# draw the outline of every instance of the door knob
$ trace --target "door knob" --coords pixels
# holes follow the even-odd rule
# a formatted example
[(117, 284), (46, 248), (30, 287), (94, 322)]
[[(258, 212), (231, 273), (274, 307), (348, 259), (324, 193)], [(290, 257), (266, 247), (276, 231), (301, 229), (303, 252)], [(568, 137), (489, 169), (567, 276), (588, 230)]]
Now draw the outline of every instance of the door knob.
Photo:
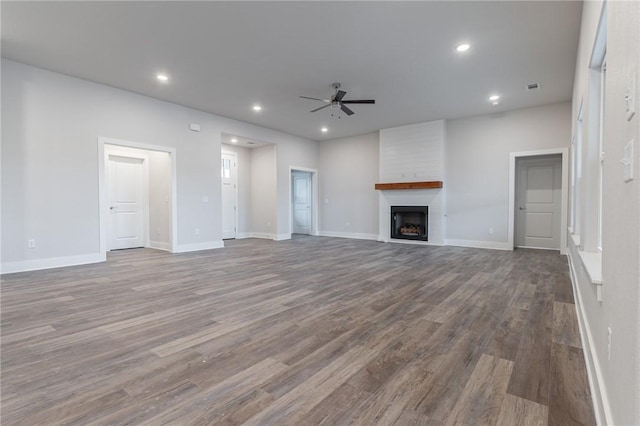
[(112, 206), (111, 205), (110, 210), (113, 210), (117, 208), (117, 206)]
[(520, 205), (519, 210), (526, 210), (526, 208), (521, 206)]

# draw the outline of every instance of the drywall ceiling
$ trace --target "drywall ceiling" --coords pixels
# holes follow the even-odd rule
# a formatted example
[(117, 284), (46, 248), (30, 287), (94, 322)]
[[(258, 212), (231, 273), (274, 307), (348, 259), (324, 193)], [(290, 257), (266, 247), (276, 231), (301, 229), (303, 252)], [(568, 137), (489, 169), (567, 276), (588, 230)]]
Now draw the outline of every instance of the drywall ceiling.
[[(228, 117), (318, 140), (349, 136), (412, 123), (490, 113), (569, 100), (571, 96), (582, 2), (549, 1), (443, 2), (81, 2), (1, 2), (2, 57)], [(308, 112), (322, 104), (298, 96), (329, 98), (333, 92), (330, 85), (340, 81), (349, 98), (376, 98), (376, 105), (352, 105), (355, 116), (332, 115), (330, 108), (314, 113)], [(455, 46), (466, 40), (472, 48), (463, 55), (455, 51)], [(486, 99), (493, 93), (501, 94), (501, 104), (494, 106)], [(171, 77), (168, 83), (160, 83), (154, 76), (163, 71)], [(540, 82), (540, 90), (526, 91), (527, 83)], [(264, 108), (258, 114), (251, 109), (257, 102)], [(319, 131), (324, 125), (330, 130), (324, 135)]]
[(251, 149), (265, 146), (272, 144), (270, 143), (258, 140), (252, 138), (248, 138), (232, 134), (222, 133), (221, 138), (221, 142), (228, 145)]

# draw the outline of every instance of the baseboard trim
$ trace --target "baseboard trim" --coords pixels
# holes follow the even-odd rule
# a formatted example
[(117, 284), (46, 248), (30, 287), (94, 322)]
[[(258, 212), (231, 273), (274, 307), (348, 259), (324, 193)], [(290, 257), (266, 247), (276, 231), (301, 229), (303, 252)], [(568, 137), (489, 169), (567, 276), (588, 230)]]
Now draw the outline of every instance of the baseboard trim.
[(166, 251), (171, 252), (171, 244), (169, 243), (164, 242), (150, 241), (149, 244), (149, 248), (151, 248)]
[(99, 253), (93, 253), (91, 254), (40, 259), (9, 262), (2, 263), (0, 270), (2, 274), (7, 274), (39, 270), (73, 266), (102, 262), (106, 261), (106, 256)]
[(277, 234), (273, 233), (253, 232), (247, 233), (239, 233), (236, 235), (236, 239), (256, 238), (263, 239), (268, 239), (276, 241), (280, 241), (287, 240), (291, 239), (291, 233)]
[(502, 250), (508, 251), (512, 250), (507, 242), (478, 241), (473, 240), (469, 240), (445, 239), (445, 245), (449, 246), (453, 246), (475, 248), (487, 249)]
[(215, 241), (200, 243), (182, 244), (177, 247), (176, 253), (181, 253), (197, 251), (214, 249), (223, 248), (224, 244), (222, 240), (217, 240), (219, 241)]
[(613, 417), (606, 390), (603, 385), (603, 376), (597, 354), (593, 347), (593, 338), (587, 317), (583, 307), (581, 294), (578, 290), (578, 281), (571, 250), (567, 250), (567, 258), (573, 290), (578, 321), (588, 379), (591, 393), (595, 419), (598, 425), (602, 425), (613, 424)]
[(253, 238), (266, 239), (275, 240), (276, 238), (276, 234), (271, 233), (253, 232), (247, 234), (250, 235), (246, 238)]
[(319, 231), (317, 236), (330, 237), (344, 238), (355, 239), (368, 240), (372, 240), (376, 241), (378, 238), (378, 234), (356, 233), (339, 232), (327, 231)]

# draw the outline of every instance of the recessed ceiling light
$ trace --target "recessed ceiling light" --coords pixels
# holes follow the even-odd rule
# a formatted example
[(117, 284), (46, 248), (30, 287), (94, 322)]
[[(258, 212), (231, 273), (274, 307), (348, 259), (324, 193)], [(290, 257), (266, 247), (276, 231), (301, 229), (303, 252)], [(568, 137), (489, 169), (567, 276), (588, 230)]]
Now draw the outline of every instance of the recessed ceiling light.
[(255, 111), (258, 112), (262, 110), (262, 107), (259, 105), (255, 105), (251, 108)]
[(166, 82), (170, 79), (169, 78), (166, 74), (157, 74), (156, 77), (159, 81)]
[(319, 130), (322, 130), (320, 131), (324, 133), (328, 132), (328, 128), (327, 127), (323, 127)]
[(498, 95), (491, 95), (488, 99), (490, 100), (488, 101), (494, 102), (499, 100), (500, 98), (500, 96)]
[(237, 138), (231, 138), (231, 142), (233, 143), (237, 143), (238, 142)]
[(456, 51), (460, 52), (464, 52), (470, 49), (470, 44), (466, 43), (462, 43), (456, 46)]
[(493, 101), (492, 104), (494, 106), (496, 106), (500, 103), (497, 101)]

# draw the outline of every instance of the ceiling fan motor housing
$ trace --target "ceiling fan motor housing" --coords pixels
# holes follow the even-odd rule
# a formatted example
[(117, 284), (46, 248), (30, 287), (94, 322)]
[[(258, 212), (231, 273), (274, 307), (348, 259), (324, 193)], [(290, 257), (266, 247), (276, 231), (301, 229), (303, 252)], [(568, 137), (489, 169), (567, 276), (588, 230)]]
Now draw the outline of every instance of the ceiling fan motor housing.
[[(327, 100), (316, 98), (304, 96), (299, 96), (302, 98), (321, 101), (326, 103), (326, 105), (322, 106), (311, 111), (311, 112), (315, 112), (328, 107), (332, 110), (340, 110), (349, 116), (355, 113), (344, 104), (374, 104), (375, 100), (371, 99), (363, 100), (343, 100), (343, 99), (347, 92), (340, 90), (341, 84), (339, 83), (334, 83), (331, 85), (335, 90), (335, 94), (331, 98), (331, 100)], [(330, 116), (334, 116), (333, 112)]]

